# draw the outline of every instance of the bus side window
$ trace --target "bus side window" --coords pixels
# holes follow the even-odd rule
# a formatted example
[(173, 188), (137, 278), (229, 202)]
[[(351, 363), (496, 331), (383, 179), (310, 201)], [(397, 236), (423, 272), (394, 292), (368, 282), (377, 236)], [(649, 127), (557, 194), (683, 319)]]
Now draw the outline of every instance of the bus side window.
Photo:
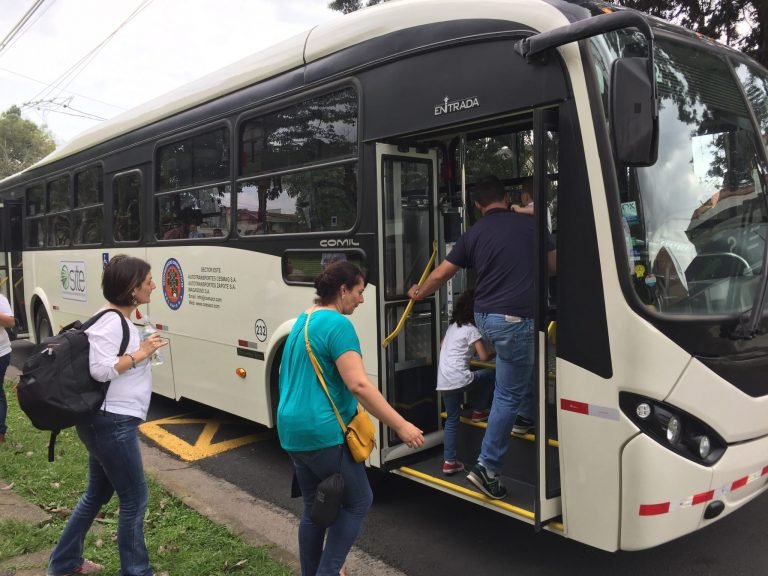
[(113, 232), (115, 241), (125, 242), (141, 240), (141, 212), (140, 208), (141, 188), (141, 174), (138, 170), (116, 175), (113, 181)]

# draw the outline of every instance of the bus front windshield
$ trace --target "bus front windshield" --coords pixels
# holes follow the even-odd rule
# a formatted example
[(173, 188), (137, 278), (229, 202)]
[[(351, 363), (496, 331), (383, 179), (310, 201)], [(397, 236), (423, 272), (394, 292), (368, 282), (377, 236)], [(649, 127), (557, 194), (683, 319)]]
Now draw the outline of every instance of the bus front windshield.
[[(715, 53), (685, 43), (659, 38), (655, 50), (659, 106), (659, 150), (657, 163), (647, 168), (617, 167), (621, 208), (621, 223), (629, 264), (627, 272), (641, 301), (662, 314), (713, 315), (744, 313), (752, 308), (759, 285), (768, 228), (765, 194), (765, 167), (757, 146), (762, 146), (741, 88), (727, 60)], [(592, 42), (592, 51), (605, 102), (611, 62), (618, 57), (636, 55), (644, 42), (628, 31), (604, 35)], [(763, 91), (762, 103), (765, 108), (766, 99)]]

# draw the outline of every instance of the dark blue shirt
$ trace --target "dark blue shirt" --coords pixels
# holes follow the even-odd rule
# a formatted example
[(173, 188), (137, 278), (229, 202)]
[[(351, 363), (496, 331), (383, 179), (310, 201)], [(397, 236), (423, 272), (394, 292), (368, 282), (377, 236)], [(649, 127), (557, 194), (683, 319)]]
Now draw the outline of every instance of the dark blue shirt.
[[(462, 268), (475, 268), (476, 280), (474, 299), (474, 312), (511, 315), (529, 318), (534, 317), (536, 299), (534, 289), (535, 255), (535, 218), (530, 215), (516, 213), (498, 207), (489, 211), (482, 217), (459, 239), (446, 259), (453, 264)], [(551, 251), (554, 247), (550, 238), (547, 248)]]

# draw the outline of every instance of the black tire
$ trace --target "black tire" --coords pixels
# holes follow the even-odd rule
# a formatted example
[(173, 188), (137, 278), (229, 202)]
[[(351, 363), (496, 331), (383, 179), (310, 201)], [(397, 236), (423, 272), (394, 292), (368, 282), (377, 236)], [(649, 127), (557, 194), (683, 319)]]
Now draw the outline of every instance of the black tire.
[(35, 323), (37, 343), (39, 344), (44, 340), (53, 336), (52, 325), (44, 309), (41, 307), (37, 314)]

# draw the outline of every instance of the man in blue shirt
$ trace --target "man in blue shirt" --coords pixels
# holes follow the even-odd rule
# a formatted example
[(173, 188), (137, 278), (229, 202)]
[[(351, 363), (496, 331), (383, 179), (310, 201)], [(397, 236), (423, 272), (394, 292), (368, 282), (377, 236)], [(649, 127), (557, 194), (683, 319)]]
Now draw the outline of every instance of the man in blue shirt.
[[(421, 286), (413, 285), (407, 295), (417, 301), (434, 293), (462, 268), (475, 268), (476, 274), (474, 314), (476, 325), (496, 349), (496, 383), (491, 410), (478, 461), (471, 467), (467, 478), (490, 498), (503, 499), (507, 492), (500, 480), (503, 457), (507, 450), (510, 432), (525, 434), (535, 426), (534, 371), (534, 320), (536, 300), (535, 287), (535, 218), (509, 211), (509, 198), (500, 181), (495, 176), (486, 176), (478, 182), (471, 193), (475, 206), (483, 216), (460, 238), (446, 258), (429, 276)], [(551, 239), (547, 245), (549, 273), (554, 273), (556, 253)]]

